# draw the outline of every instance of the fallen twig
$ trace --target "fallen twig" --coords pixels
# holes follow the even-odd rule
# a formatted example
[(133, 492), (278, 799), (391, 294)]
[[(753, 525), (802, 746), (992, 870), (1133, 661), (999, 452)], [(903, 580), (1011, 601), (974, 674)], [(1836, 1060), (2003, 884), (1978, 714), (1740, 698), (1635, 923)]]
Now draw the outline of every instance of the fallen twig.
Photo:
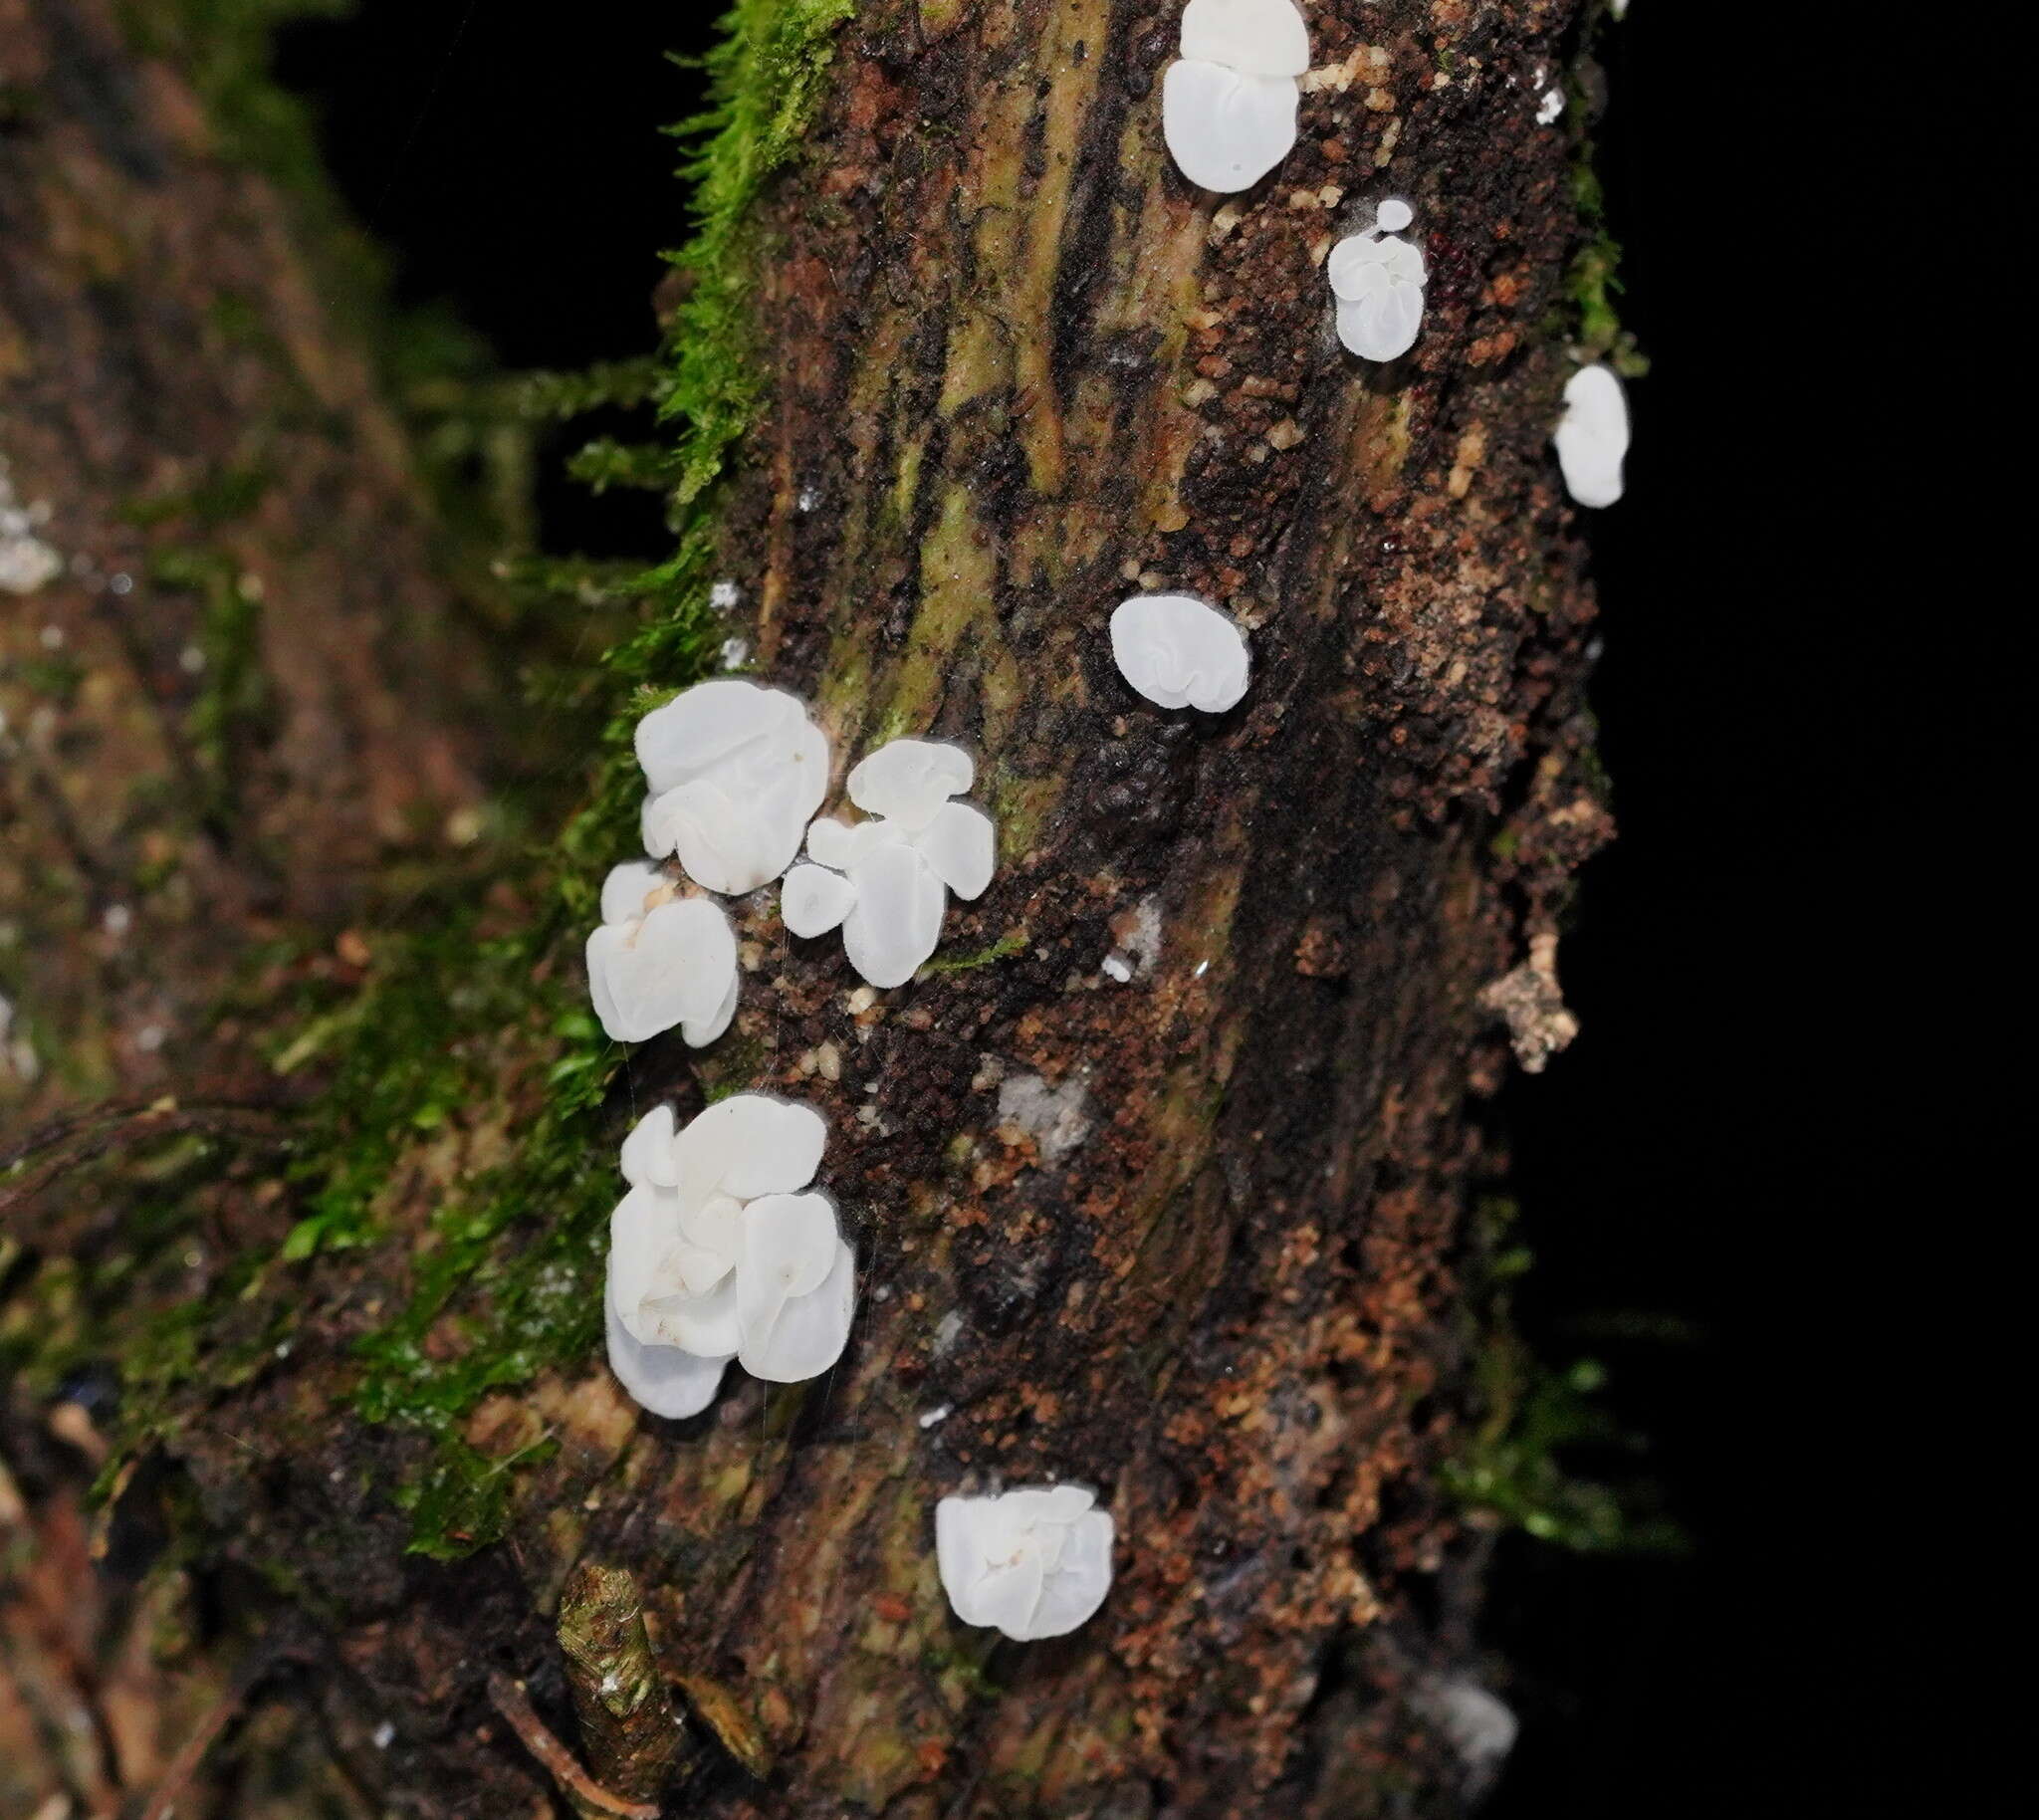
[(225, 1691), (204, 1715), (168, 1765), (139, 1820), (170, 1820), (178, 1803), (218, 1737), (243, 1706), (252, 1691), (283, 1661), (303, 1658), (302, 1649), (274, 1635), (253, 1647), (234, 1672)]
[(139, 1142), (192, 1133), (256, 1140), (280, 1140), (285, 1132), (274, 1108), (248, 1103), (218, 1102), (186, 1103), (168, 1097), (154, 1102), (110, 1102), (51, 1121), (0, 1153), (0, 1214), (27, 1203), (66, 1168)]
[(601, 1814), (617, 1816), (619, 1820), (660, 1820), (661, 1809), (655, 1804), (633, 1802), (612, 1793), (593, 1780), (574, 1757), (547, 1727), (532, 1705), (523, 1685), (498, 1671), (489, 1676), (488, 1690), (492, 1704), (534, 1756), (547, 1768), (563, 1791), (578, 1803)]

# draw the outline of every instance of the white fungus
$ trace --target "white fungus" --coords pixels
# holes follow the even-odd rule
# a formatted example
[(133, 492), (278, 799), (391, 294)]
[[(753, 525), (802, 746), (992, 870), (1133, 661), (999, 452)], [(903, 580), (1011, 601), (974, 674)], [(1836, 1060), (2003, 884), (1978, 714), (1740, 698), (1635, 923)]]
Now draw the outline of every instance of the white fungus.
[(1413, 344), (1422, 327), (1427, 269), (1420, 249), (1398, 235), (1412, 223), (1414, 213), (1406, 202), (1392, 198), (1378, 205), (1374, 227), (1341, 240), (1330, 250), (1325, 271), (1336, 301), (1337, 333), (1344, 347), (1361, 357), (1382, 361), (1397, 358)]
[(1624, 491), (1623, 465), (1631, 438), (1625, 392), (1617, 375), (1605, 364), (1593, 363), (1576, 370), (1564, 388), (1564, 408), (1552, 437), (1567, 490), (1576, 503), (1589, 508), (1604, 508), (1618, 502)]
[(950, 797), (968, 793), (974, 781), (974, 762), (963, 749), (946, 743), (904, 738), (891, 741), (860, 761), (849, 773), (844, 790), (852, 802), (868, 814), (890, 818), (912, 833), (927, 827)]
[(650, 787), (642, 817), (645, 848), (654, 858), (675, 853), (689, 876), (709, 890), (732, 894), (746, 893), (780, 876), (797, 853), (804, 828), (826, 794), (829, 765), (828, 741), (796, 697), (743, 679), (720, 679), (696, 685), (642, 718), (636, 730), (636, 752)]
[(1181, 18), (1180, 55), (1186, 59), (1221, 65), (1246, 75), (1300, 77), (1310, 68), (1307, 26), (1293, 0), (1189, 0)]
[[(718, 1102), (677, 1131), (671, 1107), (659, 1106), (641, 1120), (622, 1145), (621, 1166), (630, 1190), (612, 1214), (608, 1284), (611, 1367), (627, 1390), (654, 1413), (680, 1415), (706, 1408), (729, 1358), (761, 1380), (789, 1383), (815, 1377), (835, 1364), (846, 1342), (855, 1304), (855, 1259), (827, 1195), (808, 1190), (826, 1144), (826, 1123), (811, 1108), (744, 1092)], [(660, 1356), (673, 1349), (694, 1363)]]
[(787, 874), (782, 887), (782, 918), (789, 932), (802, 938), (817, 937), (840, 925), (856, 901), (856, 890), (843, 875), (817, 864), (799, 863)]
[(1114, 659), (1122, 676), (1142, 696), (1167, 709), (1192, 706), (1213, 714), (1231, 709), (1243, 696), (1249, 680), (1250, 662), (1245, 637), (1230, 617), (1193, 595), (1164, 593), (1135, 596), (1122, 602), (1111, 615), (1110, 634)]
[(1073, 1632), (1099, 1609), (1111, 1585), (1114, 1526), (1110, 1514), (1094, 1507), (1094, 1493), (1080, 1485), (1060, 1484), (1050, 1487), (1019, 1489), (997, 1496), (945, 1496), (936, 1509), (937, 1556), (941, 1580), (957, 1616), (972, 1626), (994, 1628), (1018, 1642), (1049, 1638)]
[(5, 459), (0, 456), (0, 590), (24, 596), (34, 593), (63, 572), (63, 557), (37, 534), (50, 515), (45, 501), (23, 506), (18, 500)]
[(1037, 1074), (1023, 1073), (1010, 1076), (999, 1085), (998, 1114), (1001, 1127), (1011, 1127), (1033, 1139), (1042, 1165), (1052, 1166), (1084, 1141), (1092, 1127), (1085, 1074), (1079, 1070), (1055, 1089)]
[(982, 809), (951, 798), (972, 787), (975, 765), (964, 750), (944, 743), (904, 739), (890, 742), (853, 767), (845, 786), (852, 801), (873, 817), (851, 825), (826, 817), (815, 820), (806, 834), (809, 860), (789, 872), (782, 893), (782, 917), (791, 934), (813, 938), (841, 926), (847, 959), (869, 986), (887, 989), (905, 984), (936, 951), (950, 891), (974, 900), (988, 887), (996, 866), (996, 829)]
[(1293, 0), (1190, 0), (1181, 20), (1180, 60), (1170, 65), (1163, 79), (1163, 128), (1166, 145), (1184, 176), (1199, 187), (1223, 194), (1248, 189), (1281, 161), (1295, 143), (1301, 78), (1310, 66), (1307, 28)]
[(651, 862), (629, 861), (610, 869), (601, 892), (602, 924), (588, 936), (585, 952), (591, 1000), (605, 1031), (614, 1041), (642, 1041), (678, 1025), (686, 1042), (699, 1048), (722, 1034), (733, 1018), (740, 988), (736, 939), (730, 919), (719, 905), (702, 896), (679, 897), (670, 878)]
[(1555, 122), (1564, 112), (1565, 98), (1562, 87), (1553, 85), (1543, 93), (1537, 107), (1535, 117), (1539, 123), (1547, 125)]
[(1170, 65), (1163, 81), (1164, 140), (1184, 176), (1199, 187), (1219, 193), (1235, 193), (1249, 188), (1280, 162), (1295, 143), (1299, 90), (1292, 78), (1245, 76), (1218, 64), (1183, 59)]

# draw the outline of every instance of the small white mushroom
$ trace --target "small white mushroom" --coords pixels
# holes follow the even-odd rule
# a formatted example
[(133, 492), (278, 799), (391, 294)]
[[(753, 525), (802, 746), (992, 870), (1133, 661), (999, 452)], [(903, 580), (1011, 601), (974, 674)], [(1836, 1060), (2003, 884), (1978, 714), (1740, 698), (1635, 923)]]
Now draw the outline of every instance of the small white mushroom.
[(1397, 236), (1396, 230), (1409, 226), (1414, 217), (1408, 203), (1392, 198), (1377, 206), (1375, 227), (1344, 239), (1333, 246), (1326, 262), (1327, 279), (1336, 299), (1337, 331), (1342, 344), (1361, 357), (1383, 361), (1397, 358), (1413, 344), (1422, 327), (1427, 270), (1420, 249)]
[[(609, 1264), (610, 1356), (619, 1380), (654, 1414), (691, 1414), (706, 1406), (731, 1356), (753, 1375), (774, 1382), (799, 1382), (829, 1369), (842, 1352), (855, 1308), (855, 1261), (827, 1195), (803, 1190), (818, 1166), (826, 1138), (826, 1125), (811, 1108), (740, 1093), (715, 1104), (680, 1130), (664, 1105), (647, 1114), (624, 1141), (621, 1164), (630, 1189), (612, 1215)], [(669, 1351), (696, 1361), (691, 1367), (661, 1356)]]
[(1247, 75), (1216, 63), (1186, 58), (1169, 65), (1163, 80), (1163, 129), (1167, 148), (1185, 177), (1199, 187), (1219, 193), (1234, 193), (1250, 188), (1278, 164), (1295, 143), (1300, 91), (1293, 77)]
[(827, 791), (829, 761), (827, 739), (794, 696), (741, 679), (721, 679), (697, 685), (642, 718), (636, 730), (636, 752), (651, 790), (642, 816), (644, 846), (655, 857), (674, 852), (689, 875), (709, 890), (739, 895), (777, 878), (796, 855), (807, 823)]
[(1630, 442), (1630, 427), (1624, 389), (1613, 370), (1596, 362), (1577, 369), (1565, 385), (1563, 411), (1552, 437), (1567, 490), (1576, 503), (1589, 508), (1604, 508), (1617, 502), (1624, 492), (1623, 465)]
[(896, 843), (906, 838), (902, 830), (884, 819), (875, 819), (849, 824), (821, 816), (809, 826), (806, 845), (810, 857), (816, 864), (843, 871), (864, 855), (882, 845)]
[(1109, 624), (1113, 656), (1121, 675), (1140, 695), (1164, 708), (1194, 707), (1212, 714), (1230, 709), (1245, 695), (1251, 665), (1245, 637), (1229, 616), (1193, 595), (1164, 593), (1130, 597), (1115, 609)]
[(849, 773), (844, 789), (850, 800), (868, 814), (888, 818), (910, 833), (926, 828), (950, 797), (968, 793), (974, 780), (974, 763), (967, 752), (951, 744), (904, 738), (891, 741), (862, 759)]
[(729, 1361), (727, 1357), (703, 1357), (672, 1346), (643, 1344), (630, 1334), (617, 1313), (612, 1289), (604, 1292), (608, 1365), (627, 1393), (652, 1415), (681, 1420), (698, 1414), (714, 1400)]
[(941, 1580), (957, 1616), (970, 1625), (997, 1629), (1017, 1642), (1050, 1638), (1073, 1632), (1099, 1609), (1111, 1585), (1114, 1526), (1110, 1513), (1094, 1508), (1094, 1493), (1080, 1485), (1059, 1485), (1011, 1491), (999, 1496), (946, 1496), (936, 1509), (937, 1556)]
[(1246, 75), (1297, 78), (1308, 72), (1310, 57), (1307, 27), (1294, 0), (1189, 0), (1181, 19), (1180, 52), (1182, 58), (1220, 65)]
[(690, 1046), (703, 1046), (722, 1034), (734, 1015), (739, 986), (735, 931), (723, 908), (705, 897), (674, 897), (671, 879), (644, 862), (627, 862), (610, 870), (601, 892), (602, 924), (587, 937), (585, 956), (591, 1000), (605, 1032), (615, 1041), (643, 1041), (677, 1025)]
[(842, 925), (845, 953), (860, 976), (873, 987), (888, 989), (905, 984), (937, 950), (946, 904), (945, 884), (918, 850), (902, 841), (877, 846), (853, 864), (847, 876), (856, 898)]
[(996, 831), (990, 816), (972, 804), (951, 801), (944, 804), (926, 826), (913, 836), (912, 844), (942, 882), (964, 900), (975, 900), (987, 888), (994, 873), (996, 861)]
[(782, 887), (781, 912), (785, 926), (792, 935), (804, 938), (818, 937), (839, 926), (856, 901), (855, 889), (842, 874), (817, 864), (799, 863), (787, 874)]

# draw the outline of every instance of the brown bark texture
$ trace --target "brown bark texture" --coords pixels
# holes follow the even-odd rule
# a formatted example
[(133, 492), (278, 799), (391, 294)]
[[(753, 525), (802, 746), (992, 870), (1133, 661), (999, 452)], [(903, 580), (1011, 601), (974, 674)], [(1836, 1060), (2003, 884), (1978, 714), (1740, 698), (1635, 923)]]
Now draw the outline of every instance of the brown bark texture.
[[(812, 701), (838, 765), (906, 732), (969, 746), (1001, 845), (992, 889), (948, 917), (940, 968), (895, 993), (860, 991), (836, 941), (790, 940), (770, 890), (740, 903), (744, 996), (732, 1033), (698, 1055), (668, 1037), (614, 1061), (586, 1168), (605, 1173), (632, 1111), (742, 1085), (802, 1098), (830, 1121), (823, 1176), (859, 1249), (861, 1298), (848, 1353), (826, 1380), (783, 1390), (739, 1379), (690, 1423), (641, 1417), (595, 1353), (503, 1380), (455, 1418), (458, 1441), (502, 1473), (505, 1535), (459, 1562), (405, 1552), (423, 1438), (358, 1413), (359, 1345), (447, 1244), (441, 1210), (520, 1143), (548, 1101), (549, 1033), (536, 1019), (493, 1033), (492, 1090), (399, 1148), (371, 1243), (263, 1273), (247, 1305), (288, 1298), (295, 1326), (130, 1457), (99, 1521), (103, 1576), (128, 1560), (122, 1624), (164, 1593), (163, 1549), (204, 1619), (151, 1765), (248, 1658), (301, 1722), (292, 1809), (196, 1774), (211, 1811), (476, 1815), (663, 1810), (722, 1819), (1334, 1816), (1457, 1813), (1491, 1771), (1463, 1723), (1487, 1526), (1443, 1488), (1481, 1405), (1486, 1237), (1473, 1210), (1501, 1165), (1480, 1110), (1515, 1055), (1533, 1066), (1569, 1037), (1554, 955), (1575, 868), (1608, 833), (1583, 700), (1593, 604), (1548, 439), (1579, 325), (1566, 277), (1590, 229), (1575, 190), (1578, 132), (1538, 122), (1537, 93), (1581, 61), (1581, 7), (1538, 0), (1316, 0), (1297, 146), (1252, 192), (1217, 199), (1184, 183), (1161, 146), (1160, 92), (1178, 9), (1118, 0), (865, 0), (837, 32), (803, 149), (759, 200), (749, 324), (765, 394), (718, 499), (713, 560), (759, 673)], [(261, 917), (331, 928), (366, 904), (393, 842), (427, 854), (475, 789), (469, 687), (402, 439), (303, 265), (283, 203), (208, 145), (205, 119), (167, 68), (130, 58), (92, 0), (0, 0), (0, 44), (44, 89), (37, 118), (0, 132), (0, 448), (66, 569), (7, 607), (8, 991), (95, 1059), (34, 1106), (146, 1096), (251, 1063), (248, 1031), (196, 1030)], [(1116, 1583), (1099, 1617), (1069, 1638), (1020, 1647), (959, 1625), (936, 1582), (931, 1512), (941, 1494), (1062, 1479), (1093, 1483), (1118, 1524)], [(186, 749), (206, 594), (149, 583), (150, 558), (199, 511), (135, 513), (250, 460), (271, 477), (251, 512), (202, 531), (234, 598), (260, 605), (260, 714), (229, 722), (230, 751)], [(1119, 599), (1164, 586), (1222, 602), (1251, 629), (1253, 685), (1230, 714), (1164, 713), (1119, 679), (1105, 629)], [(1431, 274), (1422, 339), (1388, 367), (1353, 360), (1335, 341), (1323, 256), (1390, 194), (1410, 200)], [(299, 1215), (293, 1178), (257, 1154), (212, 1193), (238, 1244), (277, 1244)], [(83, 1248), (134, 1202), (97, 1186), (26, 1249)], [(172, 881), (115, 934), (106, 915), (155, 842)], [(63, 699), (26, 701), (18, 677), (55, 651), (79, 670)], [(6, 1432), (51, 1459), (53, 1389)], [(508, 1242), (537, 1248), (557, 1209), (532, 1204)], [(106, 1745), (97, 1772), (117, 1790), (151, 1786)], [(598, 1236), (561, 1279), (598, 1295)], [(85, 1521), (55, 1488), (19, 1524)], [(487, 914), (536, 915), (507, 885)], [(257, 327), (218, 327), (229, 293)], [(441, 1325), (422, 1351), (476, 1343)]]

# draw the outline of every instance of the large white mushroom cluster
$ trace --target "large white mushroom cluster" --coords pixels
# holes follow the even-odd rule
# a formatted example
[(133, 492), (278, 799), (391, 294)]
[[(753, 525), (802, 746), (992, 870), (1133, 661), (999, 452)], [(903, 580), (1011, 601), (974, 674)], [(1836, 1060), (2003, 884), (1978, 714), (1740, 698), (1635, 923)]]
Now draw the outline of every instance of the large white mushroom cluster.
[(715, 1103), (680, 1130), (670, 1106), (657, 1107), (638, 1122), (622, 1145), (621, 1168), (629, 1190), (612, 1214), (607, 1290), (611, 1366), (637, 1401), (662, 1416), (685, 1417), (708, 1407), (732, 1358), (754, 1377), (781, 1383), (804, 1381), (829, 1369), (842, 1353), (855, 1307), (855, 1260), (827, 1195), (810, 1189), (826, 1144), (826, 1123), (812, 1108), (742, 1092)]
[[(950, 891), (971, 900), (986, 890), (995, 868), (995, 826), (980, 807), (950, 799), (971, 788), (975, 764), (964, 750), (942, 742), (896, 739), (869, 755), (849, 773), (847, 795), (871, 818), (849, 825), (815, 815), (829, 790), (830, 744), (796, 696), (744, 679), (700, 683), (642, 717), (634, 744), (649, 787), (640, 821), (650, 861), (618, 864), (603, 885), (600, 924), (585, 944), (591, 999), (608, 1036), (638, 1042), (677, 1026), (688, 1043), (700, 1047), (724, 1032), (734, 1015), (739, 985), (735, 933), (726, 912), (708, 896), (688, 893), (659, 859), (674, 858), (685, 878), (705, 892), (741, 895), (782, 877), (782, 916), (790, 933), (808, 938), (841, 926), (848, 961), (870, 985), (887, 989), (907, 983), (938, 947)], [(804, 840), (810, 860), (793, 865)]]

